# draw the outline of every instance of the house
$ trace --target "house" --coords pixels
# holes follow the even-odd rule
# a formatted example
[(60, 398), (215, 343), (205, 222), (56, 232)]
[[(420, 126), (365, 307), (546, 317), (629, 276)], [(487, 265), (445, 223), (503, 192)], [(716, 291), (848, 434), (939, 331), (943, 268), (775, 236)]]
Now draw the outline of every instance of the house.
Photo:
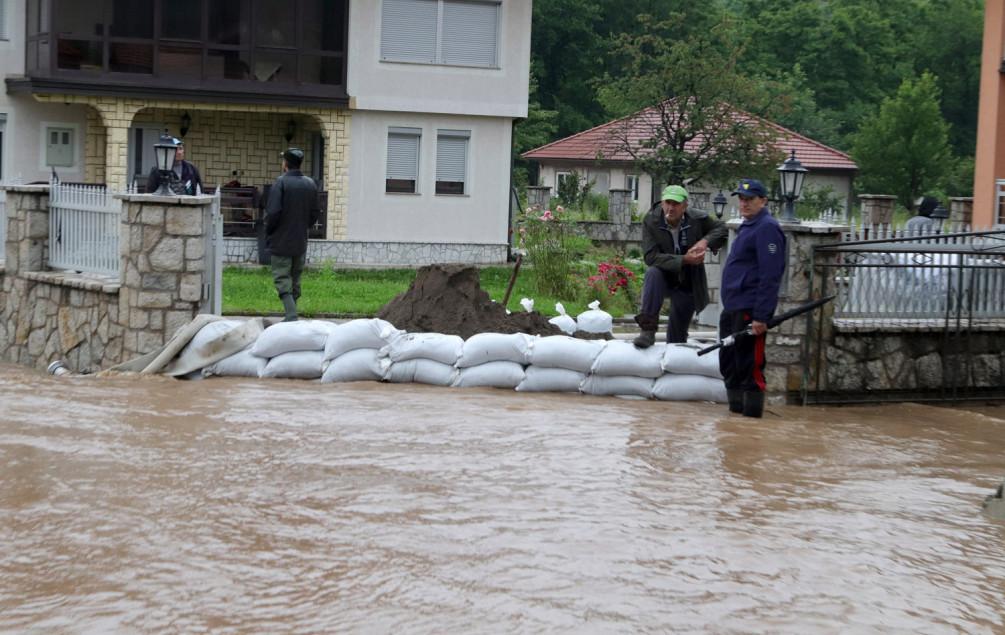
[(281, 150), (291, 145), (306, 149), (304, 172), (314, 177), (327, 194), (327, 244), (312, 245), (310, 257), (365, 264), (414, 264), (437, 261), (503, 262), (508, 254), (509, 178), (513, 120), (527, 116), (531, 2), (523, 0), (88, 0), (0, 0), (0, 67), (7, 89), (0, 99), (0, 179), (44, 181), (54, 169), (62, 180), (101, 183), (119, 191), (145, 179), (153, 164), (152, 145), (164, 129), (185, 141), (187, 159), (198, 165), (207, 186), (232, 182), (262, 187), (279, 175)]
[[(540, 166), (538, 185), (551, 187), (556, 194), (560, 182), (574, 173), (592, 183), (593, 192), (605, 194), (611, 189), (628, 189), (639, 210), (648, 209), (665, 184), (653, 184), (651, 176), (638, 170), (632, 157), (625, 148), (625, 140), (635, 146), (652, 136), (659, 115), (656, 108), (647, 108), (625, 118), (613, 121), (550, 143), (522, 154), (523, 158), (537, 162)], [(803, 188), (830, 188), (846, 210), (851, 204), (852, 182), (858, 167), (848, 155), (774, 123), (761, 120), (775, 136), (775, 147), (787, 154), (794, 149), (801, 164), (809, 170)], [(729, 192), (731, 184), (707, 184), (697, 183), (689, 186), (694, 204), (710, 210), (709, 199), (721, 189)], [(696, 148), (702, 140), (698, 137), (687, 144), (687, 148)]]

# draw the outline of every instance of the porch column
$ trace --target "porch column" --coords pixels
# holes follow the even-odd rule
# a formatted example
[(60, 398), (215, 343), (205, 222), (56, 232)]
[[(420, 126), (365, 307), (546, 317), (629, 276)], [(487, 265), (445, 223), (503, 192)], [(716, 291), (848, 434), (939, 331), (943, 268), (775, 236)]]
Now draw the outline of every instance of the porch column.
[(327, 240), (344, 240), (347, 236), (347, 216), (349, 185), (348, 171), (349, 163), (350, 131), (350, 114), (344, 110), (328, 110), (320, 112), (311, 112), (320, 122), (325, 144), (325, 164), (323, 189), (328, 192), (327, 209)]
[(100, 114), (105, 127), (105, 183), (108, 188), (117, 191), (126, 191), (128, 184), (128, 134), (134, 117), (144, 106), (143, 102), (125, 100), (113, 98), (100, 98), (97, 102), (91, 104)]

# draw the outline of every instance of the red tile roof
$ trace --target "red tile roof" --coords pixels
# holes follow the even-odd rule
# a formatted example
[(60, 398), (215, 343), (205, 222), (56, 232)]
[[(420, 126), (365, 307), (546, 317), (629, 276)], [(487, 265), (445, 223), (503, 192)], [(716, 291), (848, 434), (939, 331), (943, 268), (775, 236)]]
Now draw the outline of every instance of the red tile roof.
[[(628, 127), (627, 136), (634, 146), (651, 137), (655, 119), (660, 115), (655, 107), (645, 109), (626, 118), (613, 121), (550, 143), (522, 154), (523, 158), (537, 160), (599, 160), (629, 162), (634, 160), (617, 139), (624, 136), (624, 126)], [(857, 166), (849, 155), (769, 121), (760, 120), (777, 132), (775, 146), (787, 155), (794, 149), (800, 163), (810, 170), (857, 170)], [(699, 137), (686, 144), (687, 149), (697, 148), (703, 140)], [(755, 118), (750, 115), (734, 110), (733, 117)]]

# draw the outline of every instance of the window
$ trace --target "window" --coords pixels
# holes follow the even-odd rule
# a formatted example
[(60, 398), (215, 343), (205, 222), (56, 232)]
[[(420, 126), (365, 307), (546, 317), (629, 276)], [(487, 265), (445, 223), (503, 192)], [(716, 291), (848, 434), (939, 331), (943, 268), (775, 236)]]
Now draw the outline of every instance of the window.
[(7, 20), (7, 0), (0, 0), (0, 40), (8, 39), (7, 38), (6, 24)]
[(72, 167), (74, 163), (74, 145), (75, 129), (68, 127), (48, 126), (45, 128), (46, 146), (45, 155), (47, 167)]
[(381, 59), (387, 61), (410, 62), (485, 67), (497, 67), (498, 29), (500, 3), (496, 1), (476, 0), (384, 0), (382, 10)]
[(625, 188), (631, 191), (631, 199), (637, 201), (638, 197), (639, 180), (637, 175), (626, 175)]
[(417, 188), (421, 129), (415, 128), (391, 127), (388, 131), (386, 193), (418, 193)]
[(466, 179), (467, 157), (470, 131), (458, 130), (439, 130), (437, 137), (437, 158), (435, 194), (451, 194), (462, 195), (466, 193), (465, 183)]
[(574, 177), (573, 173), (567, 172), (557, 172), (556, 175), (556, 193), (564, 188), (562, 187), (568, 187), (570, 186), (565, 184), (567, 180), (575, 180), (577, 188), (578, 186), (578, 178)]

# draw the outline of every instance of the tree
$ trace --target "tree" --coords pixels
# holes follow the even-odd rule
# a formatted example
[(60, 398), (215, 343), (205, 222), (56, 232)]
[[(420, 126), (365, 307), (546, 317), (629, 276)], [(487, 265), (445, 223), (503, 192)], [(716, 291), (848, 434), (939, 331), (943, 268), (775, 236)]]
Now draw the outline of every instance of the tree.
[(648, 16), (640, 16), (638, 33), (623, 34), (614, 41), (613, 53), (622, 60), (622, 72), (617, 76), (608, 75), (599, 91), (600, 101), (615, 115), (629, 115), (613, 127), (615, 131), (610, 141), (615, 151), (629, 154), (640, 169), (651, 175), (659, 183), (681, 183), (688, 179), (719, 182), (739, 176), (767, 176), (781, 160), (781, 154), (772, 150), (775, 133), (763, 119), (771, 116), (773, 100), (762, 88), (760, 79), (740, 72), (738, 61), (742, 50), (730, 21), (724, 17), (714, 28), (682, 35), (687, 16), (677, 13), (668, 20), (656, 21)]
[(934, 75), (925, 72), (917, 79), (908, 79), (902, 83), (893, 97), (885, 99), (876, 114), (866, 119), (854, 137), (852, 154), (861, 169), (860, 184), (869, 192), (894, 194), (907, 209), (913, 209), (915, 199), (928, 191), (940, 188), (954, 167), (948, 141), (949, 127), (941, 115), (939, 104), (940, 93)]

